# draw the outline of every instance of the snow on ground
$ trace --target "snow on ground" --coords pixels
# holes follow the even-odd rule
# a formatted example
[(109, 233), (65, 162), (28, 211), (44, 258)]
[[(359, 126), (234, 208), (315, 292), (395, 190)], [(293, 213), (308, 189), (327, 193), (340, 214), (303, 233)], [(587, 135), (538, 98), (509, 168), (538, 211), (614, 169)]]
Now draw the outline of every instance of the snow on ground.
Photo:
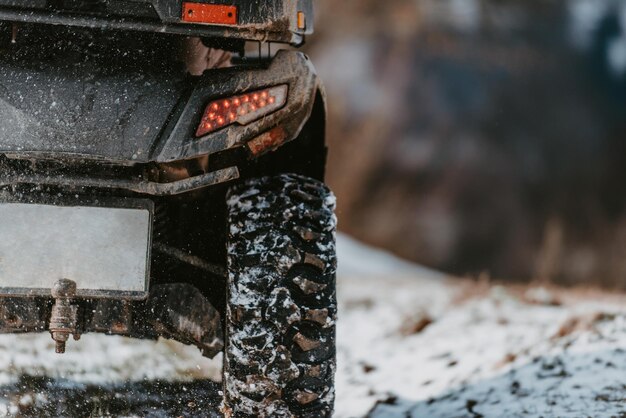
[(16, 382), (21, 375), (45, 376), (57, 379), (65, 379), (81, 383), (114, 383), (126, 380), (136, 381), (174, 378), (181, 381), (190, 381), (196, 378), (221, 380), (221, 355), (214, 360), (203, 358), (195, 347), (183, 345), (173, 341), (163, 340), (157, 341), (140, 341), (122, 337), (93, 334), (85, 334), (78, 343), (70, 339), (65, 355), (57, 355), (54, 350), (54, 342), (48, 333), (42, 334), (0, 335), (0, 385), (8, 385)]
[[(536, 288), (502, 287), (448, 279), (443, 275), (399, 260), (339, 236), (339, 301), (341, 310), (338, 331), (337, 418), (496, 417), (626, 417), (626, 308), (623, 295)], [(86, 335), (79, 342), (69, 341), (67, 355), (55, 355), (49, 334), (0, 336), (0, 416), (73, 416), (82, 410), (88, 416), (147, 416), (209, 416), (215, 416), (219, 386), (209, 382), (220, 378), (221, 358), (212, 361), (202, 358), (195, 349), (169, 341), (136, 341), (118, 337)], [(75, 409), (25, 408), (25, 405), (54, 404), (86, 404)], [(205, 405), (198, 405), (199, 394), (207, 387), (215, 393)]]
[[(510, 417), (626, 417), (626, 308), (623, 296), (610, 296), (597, 293), (585, 294), (538, 288), (520, 289), (446, 280), (439, 274), (401, 264), (344, 238), (339, 246), (341, 255), (349, 254), (340, 270), (339, 360), (337, 417), (403, 418)], [(370, 274), (367, 265), (372, 262)]]

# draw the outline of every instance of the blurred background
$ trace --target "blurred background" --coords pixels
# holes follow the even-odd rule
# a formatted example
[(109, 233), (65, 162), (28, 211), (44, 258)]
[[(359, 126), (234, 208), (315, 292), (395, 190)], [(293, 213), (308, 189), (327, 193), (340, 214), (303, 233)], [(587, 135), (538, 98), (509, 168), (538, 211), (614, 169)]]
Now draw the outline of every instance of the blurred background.
[(597, 285), (626, 289), (626, 46), (626, 1), (614, 0), (343, 0), (317, 2), (317, 34), (308, 41), (307, 50), (326, 84), (329, 101), (330, 166), (329, 181), (339, 197), (340, 229), (365, 242), (388, 249), (400, 256), (457, 275), (508, 280)]

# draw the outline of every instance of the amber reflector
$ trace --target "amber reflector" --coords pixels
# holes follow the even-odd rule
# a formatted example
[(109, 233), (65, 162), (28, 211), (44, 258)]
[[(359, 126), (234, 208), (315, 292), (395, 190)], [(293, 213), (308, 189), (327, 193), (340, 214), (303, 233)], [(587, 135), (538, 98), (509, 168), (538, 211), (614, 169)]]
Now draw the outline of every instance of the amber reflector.
[(299, 11), (297, 15), (297, 19), (298, 29), (304, 30), (305, 28), (306, 30), (306, 17), (304, 13), (305, 12)]
[(261, 154), (267, 151), (277, 148), (285, 142), (287, 135), (283, 128), (279, 126), (273, 129), (258, 136), (252, 140), (248, 142), (248, 146), (252, 154), (256, 156)]
[(182, 21), (189, 23), (210, 24), (237, 25), (237, 7), (235, 6), (220, 5), (200, 3), (188, 2), (183, 2)]

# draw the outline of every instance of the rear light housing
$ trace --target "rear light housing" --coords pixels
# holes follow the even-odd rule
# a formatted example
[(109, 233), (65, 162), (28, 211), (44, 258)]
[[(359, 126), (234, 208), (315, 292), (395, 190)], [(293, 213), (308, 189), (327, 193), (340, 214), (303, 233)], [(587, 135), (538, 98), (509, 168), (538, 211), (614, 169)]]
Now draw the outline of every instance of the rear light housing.
[(287, 99), (288, 87), (286, 84), (277, 86), (240, 95), (217, 100), (211, 102), (207, 105), (195, 135), (197, 137), (201, 137), (233, 124), (246, 125), (278, 110), (284, 106)]

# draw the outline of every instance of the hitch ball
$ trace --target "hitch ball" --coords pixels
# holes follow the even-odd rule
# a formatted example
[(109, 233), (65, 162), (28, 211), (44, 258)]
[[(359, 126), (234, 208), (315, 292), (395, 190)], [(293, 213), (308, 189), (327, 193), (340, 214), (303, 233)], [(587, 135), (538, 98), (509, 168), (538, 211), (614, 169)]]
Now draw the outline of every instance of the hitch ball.
[(66, 344), (71, 333), (76, 341), (81, 337), (76, 329), (77, 323), (77, 306), (71, 304), (72, 299), (76, 296), (77, 286), (73, 280), (63, 279), (56, 282), (51, 291), (52, 297), (55, 298), (55, 303), (52, 309), (49, 328), (52, 338), (56, 343), (56, 353), (64, 353)]

